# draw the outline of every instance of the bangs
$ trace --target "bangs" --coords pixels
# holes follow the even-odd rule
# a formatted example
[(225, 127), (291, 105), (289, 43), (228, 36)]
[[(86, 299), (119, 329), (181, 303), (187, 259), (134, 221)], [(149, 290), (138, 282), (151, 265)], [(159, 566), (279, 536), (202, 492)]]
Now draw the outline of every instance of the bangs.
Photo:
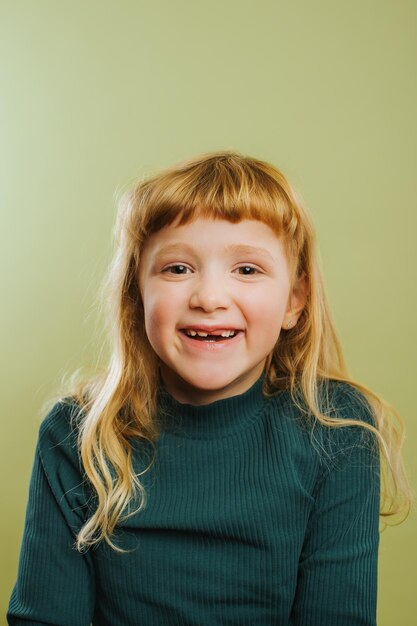
[(177, 165), (141, 182), (132, 190), (128, 199), (128, 208), (120, 224), (131, 243), (136, 265), (139, 261), (143, 244), (153, 234), (170, 225), (181, 226), (199, 218), (230, 221), (236, 223), (246, 219), (258, 220), (268, 225), (283, 242), (288, 260), (295, 273), (304, 256), (304, 248), (307, 228), (313, 237), (313, 229), (308, 226), (309, 220), (287, 179), (278, 169), (268, 163), (232, 152), (222, 152), (205, 154)]
[(293, 203), (285, 188), (288, 184), (282, 174), (266, 163), (231, 153), (221, 153), (182, 164), (148, 181), (143, 190), (147, 196), (143, 214), (142, 233), (145, 238), (176, 221), (176, 225), (183, 225), (198, 218), (215, 219), (223, 219), (233, 223), (246, 219), (255, 219), (263, 222), (272, 228), (278, 236), (285, 233), (293, 215), (290, 208)]

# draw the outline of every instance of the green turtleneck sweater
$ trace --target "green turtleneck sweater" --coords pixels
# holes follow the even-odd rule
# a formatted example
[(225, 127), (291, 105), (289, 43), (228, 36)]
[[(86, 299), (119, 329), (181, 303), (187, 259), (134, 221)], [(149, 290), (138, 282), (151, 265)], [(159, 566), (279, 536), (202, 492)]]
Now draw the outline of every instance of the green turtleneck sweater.
[[(75, 428), (69, 423), (73, 408), (69, 402), (58, 402), (41, 425), (32, 475), (17, 580), (9, 603), (8, 620), (10, 625), (115, 626), (271, 626), (370, 626), (376, 624), (376, 611), (379, 492), (379, 462), (376, 446), (362, 427), (326, 428), (316, 425), (313, 431), (286, 391), (267, 399), (262, 397), (262, 377), (243, 394), (202, 406), (181, 404), (162, 390), (158, 400), (167, 411), (164, 429), (156, 444), (157, 457), (152, 469), (141, 478), (148, 494), (146, 508), (119, 524), (114, 539), (127, 553), (117, 553), (104, 543), (80, 555), (72, 546), (89, 508), (88, 493), (82, 479), (76, 447)], [(372, 422), (371, 411), (351, 385), (330, 383), (338, 415)], [(133, 441), (135, 471), (139, 471), (149, 464), (150, 446)]]

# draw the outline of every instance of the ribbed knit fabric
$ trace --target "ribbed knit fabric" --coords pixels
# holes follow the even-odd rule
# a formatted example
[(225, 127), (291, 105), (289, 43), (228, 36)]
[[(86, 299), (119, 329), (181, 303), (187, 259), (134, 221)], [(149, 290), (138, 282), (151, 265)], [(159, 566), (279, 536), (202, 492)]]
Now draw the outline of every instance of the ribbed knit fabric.
[[(376, 612), (379, 492), (379, 461), (376, 447), (361, 427), (323, 429), (315, 426), (313, 446), (310, 427), (284, 391), (268, 400), (262, 394), (262, 377), (242, 395), (199, 406), (178, 403), (162, 389), (159, 394), (160, 407), (165, 409), (164, 430), (157, 442), (156, 464), (142, 478), (149, 497), (145, 509), (119, 524), (114, 540), (129, 553), (117, 553), (104, 543), (82, 555), (73, 549), (74, 536), (85, 520), (89, 506), (77, 455), (74, 428), (70, 427), (71, 404), (58, 402), (41, 426), (32, 475), (17, 581), (11, 597), (8, 614), (9, 625), (116, 626), (375, 626)], [(351, 385), (332, 383), (333, 395), (339, 415), (372, 421), (371, 414)], [(138, 472), (149, 464), (149, 447), (134, 441), (134, 466)]]

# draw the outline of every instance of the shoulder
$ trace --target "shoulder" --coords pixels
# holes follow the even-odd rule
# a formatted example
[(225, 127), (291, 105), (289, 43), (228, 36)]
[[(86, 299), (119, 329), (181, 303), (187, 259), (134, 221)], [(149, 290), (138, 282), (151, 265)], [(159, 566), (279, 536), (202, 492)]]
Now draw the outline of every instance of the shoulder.
[[(365, 395), (353, 384), (331, 379), (320, 379), (317, 384), (317, 399), (319, 408), (322, 413), (330, 418), (344, 420), (348, 419), (373, 425), (376, 424), (374, 412)], [(312, 414), (304, 397), (299, 393), (295, 400), (288, 389), (276, 393), (269, 398), (269, 404), (272, 410), (304, 422), (311, 422)]]
[(39, 456), (46, 473), (52, 482), (64, 479), (65, 483), (80, 482), (81, 468), (78, 450), (78, 430), (82, 412), (75, 400), (71, 398), (65, 398), (54, 404), (39, 427), (38, 446)]
[(319, 392), (324, 411), (331, 417), (338, 419), (350, 419), (376, 426), (376, 422), (374, 412), (369, 402), (364, 393), (359, 390), (355, 385), (346, 382), (330, 379), (319, 383)]
[(321, 408), (326, 416), (333, 422), (328, 425), (317, 423), (314, 429), (314, 437), (323, 453), (322, 458), (328, 468), (343, 465), (354, 467), (365, 466), (370, 468), (379, 469), (379, 446), (375, 429), (379, 430), (374, 410), (365, 395), (354, 384), (332, 380), (321, 386), (326, 390), (322, 395), (322, 404)]
[(69, 437), (75, 437), (82, 414), (82, 410), (73, 397), (66, 397), (56, 402), (49, 410), (43, 419), (39, 429), (39, 436), (40, 440), (49, 440), (55, 443), (63, 442)]
[(328, 421), (318, 419), (314, 416), (305, 399), (298, 395), (295, 401), (290, 392), (286, 391), (279, 392), (271, 397), (270, 405), (274, 412), (279, 413), (281, 423), (281, 417), (285, 417), (284, 421), (292, 431), (298, 433), (297, 440), (302, 441), (317, 455), (319, 459), (327, 465), (329, 460), (343, 453), (350, 454), (359, 448), (364, 449), (374, 457), (378, 455), (378, 447), (375, 434), (369, 427), (377, 427), (374, 411), (364, 394), (353, 384), (332, 379), (320, 379), (317, 384), (317, 400), (320, 411)]
[(374, 410), (363, 392), (361, 392), (354, 384), (332, 380), (325, 386), (328, 392), (322, 394), (321, 400), (322, 404), (321, 408), (326, 416), (328, 416), (333, 422), (332, 426), (323, 426), (327, 432), (332, 434), (336, 440), (348, 444), (357, 443), (361, 445), (373, 446), (376, 442), (374, 433), (371, 428), (378, 429), (378, 425)]

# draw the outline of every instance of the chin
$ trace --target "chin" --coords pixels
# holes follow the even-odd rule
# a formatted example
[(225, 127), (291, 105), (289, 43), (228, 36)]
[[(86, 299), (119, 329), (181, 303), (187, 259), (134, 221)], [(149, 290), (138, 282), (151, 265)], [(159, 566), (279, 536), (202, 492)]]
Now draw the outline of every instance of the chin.
[(215, 377), (208, 379), (206, 375), (205, 377), (198, 377), (183, 379), (186, 385), (204, 391), (214, 391), (219, 390), (233, 383), (233, 380), (230, 380), (223, 377)]

